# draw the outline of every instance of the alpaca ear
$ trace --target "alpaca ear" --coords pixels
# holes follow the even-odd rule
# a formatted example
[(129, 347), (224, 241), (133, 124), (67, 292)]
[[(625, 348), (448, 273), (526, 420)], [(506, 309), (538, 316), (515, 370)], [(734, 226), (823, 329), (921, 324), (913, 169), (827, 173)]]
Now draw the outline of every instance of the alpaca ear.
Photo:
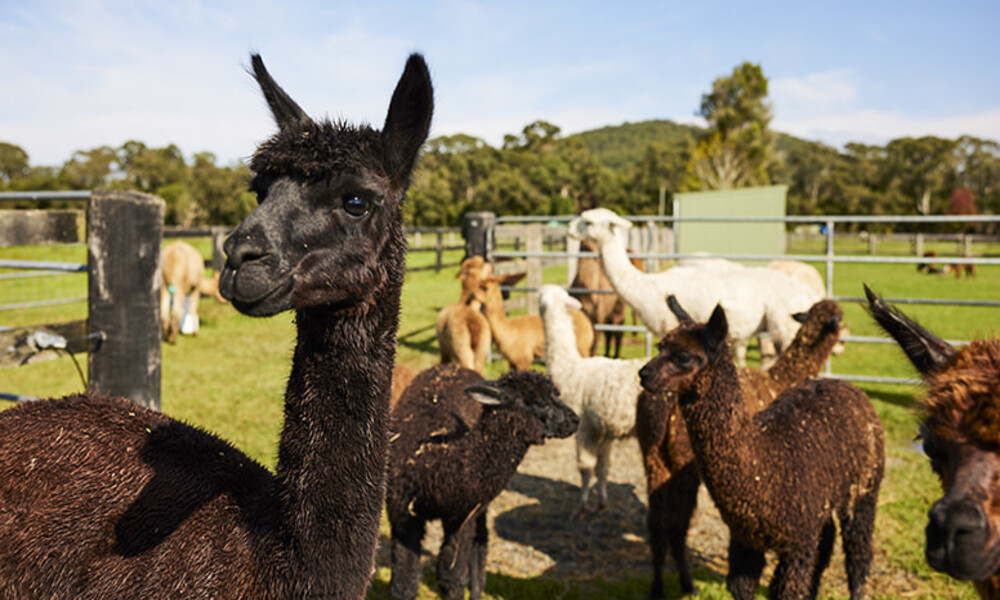
[(798, 312), (791, 315), (793, 320), (801, 324), (805, 324), (809, 318), (809, 312)]
[(490, 382), (483, 382), (465, 388), (464, 392), (472, 399), (486, 406), (499, 406), (503, 404), (501, 391)]
[(714, 359), (724, 345), (728, 332), (728, 324), (725, 312), (721, 304), (717, 304), (703, 332), (702, 344), (708, 355)]
[(616, 226), (626, 230), (630, 229), (633, 225), (631, 221), (617, 215), (613, 214), (610, 221), (613, 226)]
[(667, 304), (672, 313), (677, 317), (679, 321), (693, 321), (693, 320), (680, 304), (675, 295), (672, 294), (667, 297)]
[(420, 147), (428, 136), (433, 108), (433, 92), (429, 72), (423, 57), (418, 54), (412, 54), (407, 61), (404, 71), (393, 93), (382, 134), (385, 157), (388, 174), (395, 184), (401, 184), (407, 180), (415, 162)]
[(869, 302), (868, 311), (881, 327), (896, 340), (912, 363), (920, 373), (926, 375), (934, 372), (946, 366), (958, 352), (953, 347), (921, 326), (877, 295), (865, 284), (864, 289)]
[(582, 309), (582, 303), (576, 298), (567, 294), (563, 299), (564, 303), (568, 308), (578, 310)]
[(519, 272), (500, 276), (499, 280), (501, 285), (506, 286), (510, 286), (514, 285), (520, 281), (526, 276), (526, 272)]
[(289, 95), (275, 82), (266, 69), (260, 55), (252, 54), (251, 59), (253, 74), (264, 95), (279, 129), (283, 129), (297, 123), (310, 121), (309, 117)]

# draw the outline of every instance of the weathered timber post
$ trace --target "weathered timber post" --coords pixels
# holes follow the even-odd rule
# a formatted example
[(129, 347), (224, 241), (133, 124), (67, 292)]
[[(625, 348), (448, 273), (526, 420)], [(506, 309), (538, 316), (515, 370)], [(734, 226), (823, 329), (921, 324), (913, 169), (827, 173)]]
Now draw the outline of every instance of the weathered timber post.
[(526, 287), (533, 289), (527, 295), (527, 311), (531, 316), (539, 313), (538, 289), (542, 284), (542, 259), (537, 256), (531, 256), (532, 253), (540, 253), (543, 249), (543, 226), (538, 224), (530, 224), (525, 226), (525, 248), (528, 255), (526, 262)]
[(103, 341), (89, 357), (89, 382), (92, 391), (125, 397), (154, 410), (159, 410), (161, 369), (159, 310), (161, 245), (165, 204), (159, 197), (132, 192), (94, 190), (88, 208), (88, 255), (89, 329), (91, 334), (102, 333)]
[(492, 253), (495, 248), (495, 244), (493, 236), (493, 229), (496, 222), (496, 215), (491, 212), (469, 212), (464, 214), (461, 229), (462, 236), (465, 240), (465, 255), (463, 259), (473, 256), (482, 256), (488, 261), (492, 261)]
[(215, 226), (211, 228), (212, 259), (212, 267), (215, 273), (220, 273), (225, 266), (226, 258), (223, 248), (229, 229), (228, 227), (220, 226)]

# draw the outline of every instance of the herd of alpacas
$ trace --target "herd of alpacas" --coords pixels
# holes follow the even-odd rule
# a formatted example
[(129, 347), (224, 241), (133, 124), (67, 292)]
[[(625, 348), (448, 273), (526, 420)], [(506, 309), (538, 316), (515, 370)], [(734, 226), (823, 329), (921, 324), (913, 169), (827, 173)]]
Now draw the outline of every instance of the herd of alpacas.
[[(212, 434), (121, 399), (91, 393), (23, 404), (0, 413), (0, 598), (338, 598), (364, 598), (374, 569), (383, 506), (391, 523), (391, 598), (415, 598), (421, 576), (421, 544), (427, 521), (441, 520), (445, 537), (437, 557), (437, 584), (443, 598), (480, 598), (485, 586), (489, 503), (505, 488), (531, 446), (575, 435), (581, 483), (578, 519), (606, 505), (609, 449), (613, 441), (637, 437), (647, 477), (649, 542), (653, 560), (652, 598), (662, 597), (664, 557), (672, 555), (684, 594), (695, 593), (685, 541), (700, 484), (704, 484), (730, 531), (728, 589), (735, 598), (753, 598), (769, 552), (778, 559), (769, 587), (771, 598), (816, 597), (839, 527), (851, 598), (862, 597), (873, 554), (872, 533), (885, 460), (883, 429), (868, 397), (848, 382), (817, 377), (842, 335), (842, 313), (837, 305), (783, 270), (713, 260), (646, 274), (630, 261), (619, 234), (630, 223), (606, 209), (588, 210), (570, 224), (570, 232), (596, 250), (607, 281), (661, 340), (651, 361), (594, 356), (594, 331), (579, 302), (558, 285), (540, 289), (540, 318), (506, 317), (492, 265), (474, 256), (463, 265), (460, 301), (443, 309), (436, 325), (443, 362), (418, 374), (394, 364), (406, 246), (400, 210), (420, 148), (429, 132), (434, 101), (429, 71), (421, 55), (411, 55), (393, 92), (383, 128), (311, 119), (271, 77), (259, 55), (251, 56), (252, 71), (279, 130), (256, 149), (250, 164), (259, 205), (229, 236), (218, 290), (239, 312), (259, 318), (295, 310), (296, 342), (286, 389), (277, 465), (274, 474)], [(984, 340), (955, 349), (866, 288), (870, 314), (896, 340), (928, 384), (920, 439), (947, 493), (931, 508), (925, 549), (930, 565), (959, 579), (971, 580), (985, 599), (1000, 595), (1000, 457), (996, 435), (1000, 414), (1000, 340)], [(765, 333), (778, 353), (767, 370), (745, 367), (747, 340)], [(512, 368), (495, 382), (483, 379), (483, 357), (494, 340)], [(164, 319), (167, 338), (178, 328), (175, 309)], [(547, 375), (530, 369), (535, 359), (545, 362)], [(591, 478), (596, 482), (596, 507), (589, 497)]]

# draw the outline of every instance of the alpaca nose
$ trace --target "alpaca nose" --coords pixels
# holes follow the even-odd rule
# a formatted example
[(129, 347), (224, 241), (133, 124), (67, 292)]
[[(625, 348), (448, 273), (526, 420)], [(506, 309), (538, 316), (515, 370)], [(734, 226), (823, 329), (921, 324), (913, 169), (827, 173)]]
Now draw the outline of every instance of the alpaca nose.
[(227, 266), (235, 271), (245, 264), (263, 258), (271, 252), (271, 246), (263, 232), (255, 229), (244, 231), (243, 228), (239, 228), (226, 239), (223, 249), (227, 257)]
[(926, 556), (929, 564), (937, 570), (951, 573), (956, 570), (963, 571), (970, 561), (977, 562), (983, 550), (987, 535), (987, 522), (981, 506), (967, 499), (953, 501), (946, 497), (934, 504), (929, 513), (929, 522), (926, 529)]

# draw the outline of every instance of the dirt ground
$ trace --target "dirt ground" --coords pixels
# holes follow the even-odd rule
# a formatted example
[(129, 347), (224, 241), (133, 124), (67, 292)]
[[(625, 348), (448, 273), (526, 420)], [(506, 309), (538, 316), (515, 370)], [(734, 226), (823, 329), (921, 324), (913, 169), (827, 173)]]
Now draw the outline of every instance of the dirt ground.
[[(617, 442), (612, 455), (608, 510), (583, 520), (571, 519), (579, 499), (579, 474), (576, 468), (573, 437), (563, 440), (550, 440), (543, 446), (532, 448), (504, 492), (491, 503), (489, 512), (490, 542), (487, 571), (518, 578), (544, 576), (566, 581), (586, 581), (598, 576), (611, 581), (627, 577), (652, 577), (645, 529), (646, 489), (638, 442), (633, 439)], [(693, 568), (710, 570), (723, 581), (727, 568), (728, 531), (703, 485), (688, 541)], [(893, 569), (883, 553), (877, 547), (866, 591), (869, 595), (900, 596), (903, 591), (921, 587), (910, 579), (917, 577), (901, 569)], [(848, 595), (839, 540), (830, 566), (824, 574), (822, 594)], [(424, 543), (426, 567), (433, 569), (433, 561), (441, 541), (441, 527), (435, 523), (430, 526)], [(377, 560), (380, 566), (389, 566), (389, 554), (384, 543)], [(667, 558), (667, 582), (674, 578), (672, 561)], [(774, 565), (772, 556), (762, 584), (766, 585)]]

